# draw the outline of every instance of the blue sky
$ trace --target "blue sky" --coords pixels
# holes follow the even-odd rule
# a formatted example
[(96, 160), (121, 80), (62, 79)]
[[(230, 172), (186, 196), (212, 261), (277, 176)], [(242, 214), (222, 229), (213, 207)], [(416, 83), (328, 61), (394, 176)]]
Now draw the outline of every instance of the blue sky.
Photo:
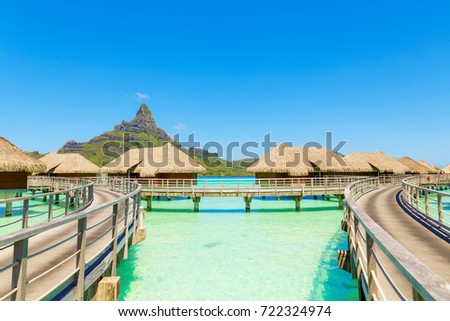
[(53, 151), (58, 149), (68, 140), (84, 141), (109, 129), (121, 121), (133, 118), (141, 102), (146, 102), (152, 110), (159, 126), (171, 134), (180, 132), (182, 137), (194, 132), (199, 142), (217, 141), (224, 144), (234, 141), (261, 141), (269, 131), (276, 142), (287, 141), (300, 145), (313, 140), (325, 144), (325, 132), (333, 131), (335, 141), (348, 140), (341, 152), (382, 150), (395, 157), (407, 155), (417, 159), (425, 159), (442, 166), (450, 162), (450, 141), (448, 135), (450, 115), (450, 1), (442, 1), (279, 1), (28, 1), (1, 0), (0, 5), (0, 134), (25, 150)]

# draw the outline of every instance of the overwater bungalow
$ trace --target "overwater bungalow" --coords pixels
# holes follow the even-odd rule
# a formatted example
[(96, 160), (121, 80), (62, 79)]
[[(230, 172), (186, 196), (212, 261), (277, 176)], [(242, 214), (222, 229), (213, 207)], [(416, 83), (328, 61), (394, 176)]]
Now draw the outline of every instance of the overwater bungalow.
[(24, 152), (6, 139), (0, 136), (0, 197), (5, 198), (14, 196), (14, 193), (18, 193), (26, 191), (27, 187), (27, 175), (45, 170), (45, 165)]
[(427, 162), (424, 160), (420, 160), (417, 162), (424, 166), (428, 168), (431, 171), (428, 173), (433, 174), (438, 174), (444, 172), (440, 168)]
[(185, 153), (170, 143), (167, 143), (161, 147), (143, 148), (139, 148), (130, 149), (120, 156), (100, 169), (104, 173), (108, 173), (109, 176), (124, 176), (134, 178), (180, 179), (196, 179), (198, 174), (206, 171), (206, 169)]
[(46, 168), (41, 174), (44, 174), (49, 176), (66, 177), (94, 177), (100, 172), (100, 168), (96, 165), (81, 155), (77, 153), (65, 153), (67, 154), (52, 152), (42, 157), (40, 161), (45, 164)]
[(450, 174), (450, 164), (448, 165), (442, 169), (445, 174)]
[(380, 151), (376, 151), (374, 152), (354, 152), (347, 154), (344, 158), (345, 161), (350, 168), (359, 175), (364, 176), (377, 176), (383, 174), (404, 174), (411, 170), (406, 166), (400, 162), (390, 157), (384, 153)]
[(342, 156), (326, 148), (309, 147), (301, 146), (290, 146), (285, 143), (281, 143), (249, 167), (247, 171), (255, 174), (256, 178), (262, 179), (279, 178), (306, 177), (318, 177), (326, 175), (345, 175), (352, 171), (346, 164)]
[(411, 158), (407, 156), (405, 156), (401, 158), (397, 158), (395, 159), (410, 169), (405, 173), (409, 174), (430, 174), (431, 170), (428, 168), (422, 165)]

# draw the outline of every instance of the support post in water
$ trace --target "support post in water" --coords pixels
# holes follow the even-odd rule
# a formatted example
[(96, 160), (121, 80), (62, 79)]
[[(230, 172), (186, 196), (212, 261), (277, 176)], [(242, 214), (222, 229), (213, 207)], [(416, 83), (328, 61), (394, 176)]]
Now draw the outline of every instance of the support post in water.
[(117, 301), (119, 297), (120, 293), (120, 277), (114, 276), (112, 277), (103, 277), (101, 281), (98, 284), (97, 291), (95, 295), (92, 299), (94, 301)]
[(12, 212), (13, 204), (12, 202), (7, 202), (5, 205), (6, 209), (5, 210), (5, 216), (12, 216)]
[(295, 202), (295, 211), (297, 211), (297, 212), (301, 210), (301, 204), (302, 196), (294, 196), (293, 198)]
[(152, 198), (151, 196), (147, 196), (146, 198), (146, 202), (147, 206), (146, 207), (146, 211), (151, 211), (152, 209)]
[(146, 228), (144, 224), (144, 218), (145, 212), (143, 207), (139, 207), (137, 217), (137, 227), (135, 231), (133, 242), (133, 244), (136, 244), (145, 240), (146, 238)]
[(344, 201), (344, 195), (338, 195), (339, 207), (339, 209), (343, 209)]
[[(12, 216), (13, 207), (13, 203), (11, 202), (6, 202), (5, 205), (5, 216)], [(15, 194), (10, 193), (6, 193), (4, 197), (7, 199), (16, 197), (15, 196)]]
[(250, 206), (251, 200), (252, 202), (252, 197), (250, 196), (246, 196), (244, 197), (245, 205), (245, 209), (247, 213), (249, 213), (251, 208)]
[(193, 199), (194, 205), (194, 212), (199, 212), (199, 205), (201, 198), (202, 197), (196, 196), (195, 196), (191, 199)]

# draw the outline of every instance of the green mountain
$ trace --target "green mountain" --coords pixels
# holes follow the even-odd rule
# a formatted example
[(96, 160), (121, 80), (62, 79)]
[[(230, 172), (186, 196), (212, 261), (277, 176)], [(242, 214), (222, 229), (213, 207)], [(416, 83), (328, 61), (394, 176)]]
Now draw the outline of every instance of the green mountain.
[[(104, 133), (91, 139), (87, 142), (78, 142), (71, 140), (65, 143), (58, 152), (63, 153), (79, 153), (91, 161), (99, 166), (104, 166), (129, 148), (143, 147), (160, 146), (167, 142), (171, 142), (177, 144), (164, 130), (157, 126), (152, 113), (146, 104), (142, 104), (139, 109), (135, 117), (130, 121), (122, 121), (122, 123), (115, 125), (113, 130)], [(205, 151), (197, 149), (189, 151), (182, 149), (208, 170), (206, 175), (223, 176), (241, 176), (248, 175), (246, 169), (252, 162), (248, 160), (242, 161), (229, 162)], [(209, 160), (204, 160), (207, 155)]]
[(142, 104), (139, 109), (134, 119), (128, 122), (123, 120), (121, 124), (115, 125), (113, 130), (104, 133), (91, 139), (87, 142), (76, 142), (72, 140), (65, 143), (58, 152), (63, 153), (79, 153), (99, 166), (105, 165), (119, 155), (123, 153), (124, 149), (138, 145), (137, 142), (141, 143), (145, 148), (151, 144), (154, 146), (160, 146), (166, 142), (172, 141), (169, 135), (163, 130), (156, 125), (153, 115), (147, 105)]

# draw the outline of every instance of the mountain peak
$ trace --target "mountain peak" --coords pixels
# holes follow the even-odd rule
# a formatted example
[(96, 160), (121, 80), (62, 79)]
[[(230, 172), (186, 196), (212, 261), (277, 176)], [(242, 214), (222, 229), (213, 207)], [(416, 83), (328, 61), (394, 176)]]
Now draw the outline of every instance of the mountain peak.
[(138, 122), (145, 127), (147, 127), (153, 129), (157, 127), (157, 126), (152, 113), (149, 108), (144, 102), (143, 104), (141, 104), (138, 111), (137, 110), (136, 116), (130, 123), (134, 122)]
[(144, 103), (143, 102), (140, 106), (140, 107), (136, 115), (136, 116), (141, 115), (149, 114), (152, 115), (152, 114), (148, 106)]
[(134, 132), (138, 133), (141, 132), (145, 132), (149, 133), (149, 134), (158, 129), (154, 118), (152, 113), (148, 107), (144, 102), (139, 108), (137, 112), (135, 117), (130, 121), (124, 121), (120, 124), (115, 126), (115, 129), (125, 132)]

